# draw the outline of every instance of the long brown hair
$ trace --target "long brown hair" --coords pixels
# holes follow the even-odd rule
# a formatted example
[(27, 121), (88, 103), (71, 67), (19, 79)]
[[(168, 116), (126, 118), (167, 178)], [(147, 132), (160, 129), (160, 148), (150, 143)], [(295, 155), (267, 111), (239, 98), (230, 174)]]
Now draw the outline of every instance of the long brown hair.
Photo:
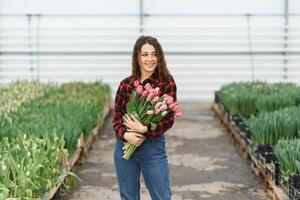
[(170, 75), (170, 73), (166, 65), (166, 63), (164, 53), (160, 44), (157, 39), (151, 36), (140, 36), (137, 40), (135, 44), (133, 49), (132, 60), (132, 76), (137, 77), (135, 78), (140, 78), (141, 74), (141, 72), (139, 62), (139, 57), (141, 53), (141, 49), (143, 45), (148, 43), (149, 44), (153, 46), (154, 46), (158, 60), (158, 65), (156, 69), (154, 70), (158, 72), (159, 76), (165, 79), (169, 77)]

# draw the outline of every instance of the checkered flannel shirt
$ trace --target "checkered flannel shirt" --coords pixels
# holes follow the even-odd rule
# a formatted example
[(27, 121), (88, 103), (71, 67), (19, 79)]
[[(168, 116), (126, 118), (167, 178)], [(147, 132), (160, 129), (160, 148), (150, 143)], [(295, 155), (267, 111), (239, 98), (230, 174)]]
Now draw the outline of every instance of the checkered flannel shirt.
[[(134, 81), (138, 79), (134, 78), (136, 77), (130, 76), (121, 81), (118, 88), (115, 98), (114, 108), (114, 112), (112, 120), (112, 124), (116, 134), (117, 139), (124, 140), (124, 134), (126, 131), (126, 127), (123, 123), (122, 117), (126, 112), (126, 105), (129, 100), (131, 95), (134, 88)], [(144, 87), (149, 82), (153, 88), (158, 87), (160, 88), (160, 95), (167, 94), (173, 97), (176, 102), (176, 85), (174, 80), (171, 75), (168, 79), (164, 79), (155, 72), (152, 76), (145, 80), (141, 83)], [(170, 128), (171, 128), (174, 122), (174, 112), (170, 112), (164, 119), (157, 123), (157, 126), (155, 130), (149, 130), (146, 134), (147, 137), (158, 137)]]

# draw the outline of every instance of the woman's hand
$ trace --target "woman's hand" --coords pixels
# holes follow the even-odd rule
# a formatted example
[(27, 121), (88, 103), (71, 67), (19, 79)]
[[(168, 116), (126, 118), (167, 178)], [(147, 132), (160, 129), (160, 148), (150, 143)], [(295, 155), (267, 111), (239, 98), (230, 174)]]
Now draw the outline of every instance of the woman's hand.
[(143, 125), (140, 121), (133, 116), (131, 116), (131, 117), (126, 114), (125, 115), (124, 124), (128, 127), (128, 131), (132, 132), (136, 132), (144, 134), (145, 133), (148, 131), (148, 127)]
[(129, 132), (125, 132), (124, 137), (124, 139), (128, 141), (131, 144), (135, 146), (140, 146), (146, 139), (146, 138), (143, 134), (135, 132), (131, 132), (127, 131)]

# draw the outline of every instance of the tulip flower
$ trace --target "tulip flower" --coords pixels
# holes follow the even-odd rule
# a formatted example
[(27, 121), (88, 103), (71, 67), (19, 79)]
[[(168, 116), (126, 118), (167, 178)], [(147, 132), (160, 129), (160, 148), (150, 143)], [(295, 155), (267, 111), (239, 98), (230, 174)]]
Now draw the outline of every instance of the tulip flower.
[(144, 97), (146, 97), (148, 95), (148, 91), (146, 90), (144, 90), (141, 95)]
[(153, 93), (149, 93), (146, 99), (147, 102), (151, 102), (153, 100), (154, 96), (154, 94)]
[(181, 117), (183, 113), (181, 112), (183, 111), (177, 111), (179, 112), (175, 112), (175, 117)]
[(156, 110), (159, 109), (159, 108), (162, 104), (162, 102), (157, 102), (154, 107)]
[(162, 104), (159, 109), (160, 111), (164, 111), (168, 108), (166, 104)]
[(142, 85), (139, 85), (136, 90), (136, 92), (140, 95), (142, 95), (143, 89)]
[(159, 90), (160, 91), (159, 87), (156, 87), (154, 90), (155, 97), (156, 96), (160, 95), (159, 94)]
[(160, 113), (160, 109), (156, 109), (155, 111), (154, 109), (154, 114), (156, 114), (156, 115)]
[(156, 103), (159, 99), (158, 95), (157, 97), (156, 95), (151, 102), (152, 104)]
[(152, 87), (150, 84), (150, 83), (148, 83), (145, 85), (145, 89), (148, 91), (153, 88)]
[(174, 98), (171, 96), (166, 94), (164, 97), (164, 99), (165, 99), (167, 104), (170, 105), (172, 102), (173, 104)]
[(163, 116), (164, 116), (169, 112), (165, 111), (164, 111), (160, 114)]
[(177, 104), (173, 109), (173, 111), (175, 111), (179, 109), (179, 105)]
[(174, 111), (174, 108), (177, 104), (177, 102), (174, 102), (170, 104), (169, 107), (170, 109)]
[(154, 111), (153, 110), (149, 110), (145, 113), (147, 113), (147, 115), (153, 115)]
[(134, 87), (136, 88), (140, 85), (139, 80), (136, 80), (134, 83)]

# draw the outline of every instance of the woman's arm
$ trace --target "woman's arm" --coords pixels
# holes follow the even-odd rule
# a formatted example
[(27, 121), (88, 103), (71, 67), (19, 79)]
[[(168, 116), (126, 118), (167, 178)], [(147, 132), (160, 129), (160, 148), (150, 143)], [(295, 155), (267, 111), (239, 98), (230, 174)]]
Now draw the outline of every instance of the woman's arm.
[(114, 108), (114, 112), (112, 120), (113, 130), (114, 128), (117, 139), (122, 140), (124, 140), (124, 134), (126, 131), (126, 127), (123, 123), (122, 117), (126, 112), (125, 110), (126, 102), (124, 98), (124, 94), (127, 93), (123, 90), (127, 89), (123, 86), (123, 82), (121, 82), (119, 86), (115, 97)]

